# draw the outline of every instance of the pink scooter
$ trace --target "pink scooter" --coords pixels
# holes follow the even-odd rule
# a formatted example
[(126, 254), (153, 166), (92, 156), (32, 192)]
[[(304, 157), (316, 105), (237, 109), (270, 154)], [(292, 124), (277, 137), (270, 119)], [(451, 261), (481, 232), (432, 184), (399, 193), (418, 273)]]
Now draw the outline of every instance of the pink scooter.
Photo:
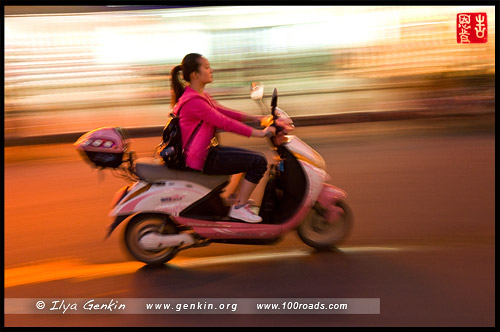
[[(127, 248), (134, 258), (147, 264), (162, 264), (172, 259), (179, 251), (212, 243), (255, 244), (273, 244), (289, 232), (296, 229), (301, 239), (308, 245), (318, 249), (329, 249), (339, 244), (349, 233), (352, 227), (352, 213), (345, 202), (346, 192), (328, 183), (330, 178), (326, 171), (325, 161), (317, 152), (297, 137), (286, 133), (293, 128), (292, 121), (285, 112), (277, 107), (277, 93), (275, 88), (271, 103), (271, 110), (274, 122), (279, 119), (279, 130), (283, 130), (285, 134), (269, 138), (273, 148), (279, 157), (271, 167), (260, 206), (254, 207), (262, 218), (262, 223), (251, 224), (228, 217), (229, 206), (221, 196), (229, 182), (230, 176), (214, 176), (191, 171), (180, 171), (167, 168), (160, 157), (134, 159), (133, 151), (128, 152), (128, 143), (119, 127), (100, 128), (84, 134), (74, 145), (94, 167), (118, 169), (135, 182), (120, 189), (115, 196), (110, 216), (114, 217), (114, 222), (109, 226), (108, 237), (120, 223), (125, 223), (124, 241)], [(262, 86), (254, 86), (251, 97), (261, 102), (263, 91)]]

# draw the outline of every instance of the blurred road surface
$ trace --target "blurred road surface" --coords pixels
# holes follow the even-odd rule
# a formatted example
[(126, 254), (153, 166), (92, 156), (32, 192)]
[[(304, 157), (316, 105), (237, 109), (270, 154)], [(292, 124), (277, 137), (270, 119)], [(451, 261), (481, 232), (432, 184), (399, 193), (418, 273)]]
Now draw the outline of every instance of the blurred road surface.
[[(110, 220), (107, 216), (114, 192), (127, 182), (108, 173), (102, 177), (80, 159), (70, 144), (60, 144), (5, 148), (5, 298), (364, 298), (380, 298), (380, 315), (95, 315), (5, 315), (5, 326), (495, 326), (495, 296), (495, 222), (495, 154), (494, 119), (480, 123), (472, 119), (446, 119), (382, 122), (297, 128), (295, 133), (325, 157), (333, 183), (347, 191), (349, 203), (355, 214), (355, 227), (349, 239), (334, 252), (317, 252), (303, 244), (295, 233), (291, 233), (275, 246), (260, 246), (214, 244), (207, 247), (184, 251), (162, 268), (150, 268), (129, 259), (121, 247), (120, 229), (104, 242), (104, 231)], [(244, 146), (271, 154), (263, 140), (242, 138), (223, 133), (221, 143)], [(133, 148), (143, 156), (150, 155), (159, 138), (134, 139)]]

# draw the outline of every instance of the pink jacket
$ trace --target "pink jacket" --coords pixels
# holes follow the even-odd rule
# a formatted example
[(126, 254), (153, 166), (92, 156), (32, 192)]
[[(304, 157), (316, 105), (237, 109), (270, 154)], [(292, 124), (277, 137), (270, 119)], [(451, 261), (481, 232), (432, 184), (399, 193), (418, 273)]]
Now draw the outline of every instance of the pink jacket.
[(180, 123), (183, 147), (184, 149), (191, 134), (202, 119), (202, 124), (194, 135), (188, 148), (185, 152), (187, 166), (193, 169), (202, 170), (206, 157), (208, 153), (211, 141), (215, 134), (217, 128), (230, 132), (250, 137), (253, 128), (240, 122), (243, 118), (243, 113), (223, 107), (219, 104), (206, 92), (201, 96), (193, 89), (187, 86), (184, 92), (173, 109), (175, 115), (182, 106), (180, 114)]

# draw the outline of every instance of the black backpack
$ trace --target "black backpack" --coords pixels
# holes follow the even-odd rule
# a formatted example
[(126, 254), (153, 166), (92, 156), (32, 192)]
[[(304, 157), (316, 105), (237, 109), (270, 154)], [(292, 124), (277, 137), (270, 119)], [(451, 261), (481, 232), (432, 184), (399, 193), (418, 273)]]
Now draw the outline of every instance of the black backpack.
[[(186, 150), (182, 148), (181, 128), (179, 124), (180, 116), (180, 108), (178, 114), (170, 113), (170, 119), (163, 130), (162, 141), (160, 149), (160, 154), (168, 168), (181, 170), (186, 169), (186, 165), (184, 151)], [(195, 129), (191, 134), (186, 145), (186, 149), (188, 148), (195, 133), (201, 125), (203, 121), (200, 121)]]

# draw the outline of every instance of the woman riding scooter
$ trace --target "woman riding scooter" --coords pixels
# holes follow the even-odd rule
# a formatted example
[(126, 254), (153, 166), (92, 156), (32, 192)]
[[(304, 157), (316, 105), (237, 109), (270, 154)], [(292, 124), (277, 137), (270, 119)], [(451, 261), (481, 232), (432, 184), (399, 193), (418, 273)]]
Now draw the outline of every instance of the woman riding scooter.
[[(272, 136), (269, 141), (275, 154), (260, 205), (259, 212), (262, 222), (255, 224), (235, 222), (234, 218), (227, 218), (230, 207), (224, 204), (220, 194), (227, 185), (228, 175), (206, 175), (200, 172), (187, 172), (165, 167), (161, 158), (135, 158), (134, 151), (129, 150), (130, 141), (126, 139), (120, 127), (102, 127), (86, 133), (75, 142), (75, 146), (87, 161), (100, 169), (112, 169), (134, 182), (119, 189), (114, 197), (110, 214), (113, 220), (108, 229), (107, 237), (122, 223), (126, 224), (123, 237), (127, 250), (136, 259), (147, 264), (162, 264), (172, 259), (181, 250), (205, 246), (211, 243), (273, 244), (291, 230), (296, 230), (303, 242), (317, 249), (331, 249), (346, 238), (352, 226), (352, 215), (344, 199), (348, 196), (343, 190), (329, 183), (330, 177), (326, 171), (326, 164), (322, 156), (298, 137), (289, 133), (293, 128), (293, 121), (285, 112), (277, 107), (277, 88), (271, 98), (271, 116), (270, 121), (280, 134)], [(213, 101), (197, 94), (191, 87), (186, 87), (182, 99), (190, 93), (194, 95), (193, 99), (211, 105)], [(211, 152), (206, 151), (206, 145), (200, 145), (199, 151), (205, 151), (206, 161), (201, 158), (201, 171), (207, 169)], [(263, 88), (252, 85), (251, 98), (259, 101), (263, 95)], [(228, 125), (212, 124), (210, 131), (203, 134), (212, 138), (215, 127), (232, 128)], [(254, 132), (239, 124), (239, 128), (250, 136)], [(175, 107), (182, 120), (182, 104)], [(217, 118), (232, 123), (220, 114)], [(189, 163), (193, 168), (197, 159)], [(245, 174), (252, 173), (247, 166)], [(268, 129), (262, 132), (273, 132)]]
[[(267, 170), (267, 160), (262, 154), (240, 148), (219, 146), (212, 143), (215, 136), (216, 128), (249, 137), (261, 137), (272, 136), (277, 129), (270, 126), (262, 130), (255, 129), (241, 122), (244, 121), (261, 121), (265, 116), (247, 114), (226, 108), (217, 103), (205, 90), (205, 85), (213, 81), (213, 71), (207, 59), (198, 53), (190, 53), (184, 57), (181, 64), (174, 67), (171, 72), (172, 103), (174, 115), (179, 113), (181, 132), (190, 134), (181, 135), (187, 166), (192, 169), (213, 175), (228, 175), (244, 173), (236, 203), (230, 208), (229, 217), (251, 223), (258, 223), (263, 220), (249, 208), (248, 201), (253, 191)], [(182, 77), (187, 82), (186, 86), (179, 80), (179, 71), (182, 71)], [(191, 135), (190, 146), (186, 147), (188, 139)], [(201, 126), (196, 129), (201, 120)]]

